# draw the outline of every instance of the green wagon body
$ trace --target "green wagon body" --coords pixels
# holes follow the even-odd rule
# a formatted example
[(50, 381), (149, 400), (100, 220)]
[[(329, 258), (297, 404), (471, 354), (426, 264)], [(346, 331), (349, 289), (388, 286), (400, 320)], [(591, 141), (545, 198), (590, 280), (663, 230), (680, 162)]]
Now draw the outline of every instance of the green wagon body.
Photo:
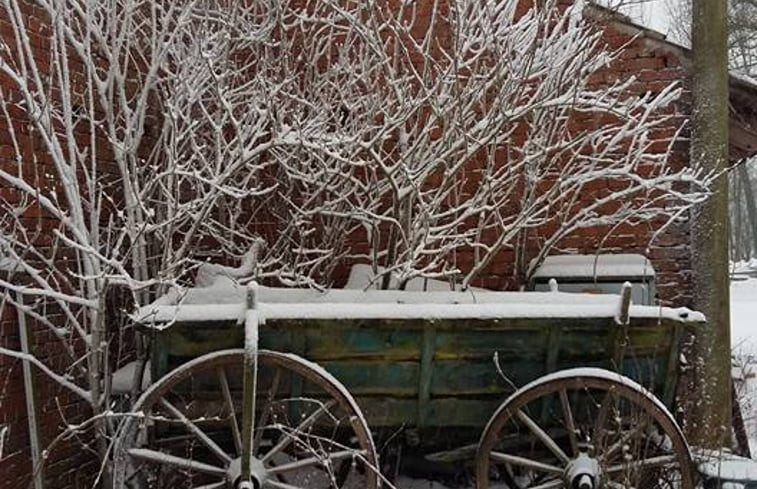
[[(260, 348), (294, 353), (319, 364), (340, 380), (357, 400), (372, 428), (418, 428), (440, 432), (438, 428), (470, 428), (471, 436), (477, 435), (496, 408), (514, 389), (550, 372), (572, 367), (599, 367), (621, 372), (645, 386), (670, 405), (675, 391), (682, 334), (691, 323), (668, 318), (632, 317), (629, 325), (621, 326), (612, 318), (548, 318), (454, 319), (270, 319), (260, 326)], [(154, 335), (153, 378), (160, 377), (187, 360), (213, 351), (241, 347), (244, 342), (244, 327), (234, 321), (178, 322)]]
[[(139, 476), (158, 485), (167, 470), (190, 487), (238, 489), (240, 479), (251, 478), (261, 487), (302, 488), (379, 488), (378, 469), (392, 471), (392, 463), (455, 472), (466, 466), (474, 471), (478, 489), (505, 482), (511, 487), (531, 486), (546, 489), (561, 487), (618, 488), (694, 487), (689, 450), (670, 409), (676, 393), (682, 340), (704, 317), (687, 310), (630, 305), (630, 288), (625, 286), (623, 297), (558, 293), (418, 292), (341, 290), (325, 292), (235, 286), (229, 281), (225, 286), (196, 289), (162, 299), (141, 309), (136, 320), (152, 339), (151, 378), (158, 379), (134, 405), (147, 419), (136, 417), (125, 428), (117, 452), (129, 462), (117, 477), (125, 481)], [(387, 448), (379, 456), (376, 446)]]

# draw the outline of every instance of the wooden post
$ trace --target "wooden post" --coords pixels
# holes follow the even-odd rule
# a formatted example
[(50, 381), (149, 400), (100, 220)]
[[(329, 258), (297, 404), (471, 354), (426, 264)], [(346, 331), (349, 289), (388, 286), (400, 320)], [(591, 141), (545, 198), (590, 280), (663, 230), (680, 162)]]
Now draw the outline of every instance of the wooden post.
[[(42, 463), (40, 439), (40, 434), (38, 426), (36, 401), (33, 374), (29, 360), (23, 360), (22, 364), (25, 398), (29, 433), (30, 451), (32, 461), (33, 479), (33, 484), (35, 489), (44, 489), (45, 486), (41, 463)], [(26, 322), (26, 314), (20, 307), (17, 309), (18, 329), (22, 352), (25, 354), (31, 354), (28, 326)], [(16, 299), (19, 305), (24, 303), (23, 296), (20, 292), (16, 292)]]
[(257, 384), (258, 326), (257, 306), (258, 292), (256, 282), (251, 282), (248, 286), (246, 300), (245, 329), (245, 343), (243, 381), (242, 443), (241, 464), (241, 477), (243, 483), (250, 483), (252, 475), (251, 461), (253, 434), (255, 423), (255, 407)]
[(616, 320), (617, 324), (622, 325), (627, 325), (630, 320), (630, 309), (632, 294), (632, 284), (629, 282), (625, 282), (622, 286), (620, 297), (619, 309), (617, 313)]
[[(685, 424), (690, 444), (715, 449), (729, 445), (731, 424), (730, 333), (729, 310), (728, 244), (728, 182), (724, 172), (714, 184), (712, 198), (696, 208), (692, 217), (694, 307), (703, 312), (707, 318), (707, 324), (697, 331), (691, 360), (694, 369), (689, 402), (685, 406), (685, 415), (690, 422)], [(693, 0), (692, 29), (693, 70), (692, 74), (691, 163), (712, 172), (723, 172), (728, 162), (728, 94), (726, 1), (722, 0)]]

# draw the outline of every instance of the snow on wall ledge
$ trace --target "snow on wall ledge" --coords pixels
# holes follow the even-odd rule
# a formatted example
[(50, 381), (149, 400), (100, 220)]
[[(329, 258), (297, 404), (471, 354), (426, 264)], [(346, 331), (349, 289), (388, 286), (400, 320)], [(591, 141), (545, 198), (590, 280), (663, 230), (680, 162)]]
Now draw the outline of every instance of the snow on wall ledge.
[(645, 256), (638, 254), (624, 254), (587, 255), (557, 255), (547, 257), (534, 274), (532, 278), (598, 277), (655, 277), (655, 270), (651, 263)]
[[(323, 292), (309, 289), (294, 289), (272, 288), (260, 286), (258, 290), (257, 304), (260, 320), (273, 319), (494, 319), (517, 318), (616, 318), (620, 300), (618, 295), (602, 295), (550, 292), (418, 292), (387, 290), (370, 290), (366, 291), (335, 289)], [(182, 292), (175, 291), (140, 309), (132, 317), (141, 324), (154, 324), (178, 322), (243, 321), (246, 309), (245, 302), (246, 288), (227, 280), (220, 280), (210, 287), (189, 289)], [(630, 313), (631, 318), (658, 318), (689, 322), (704, 322), (703, 314), (684, 308), (631, 305)]]

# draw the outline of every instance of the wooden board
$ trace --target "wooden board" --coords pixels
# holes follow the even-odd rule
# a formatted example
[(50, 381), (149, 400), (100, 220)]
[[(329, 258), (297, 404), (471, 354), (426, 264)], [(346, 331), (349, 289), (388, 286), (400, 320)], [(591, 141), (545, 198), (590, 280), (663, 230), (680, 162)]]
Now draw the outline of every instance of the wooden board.
[[(260, 329), (260, 348), (296, 353), (318, 363), (340, 379), (358, 400), (372, 427), (482, 427), (496, 408), (514, 389), (549, 372), (577, 366), (595, 366), (620, 371), (649, 388), (668, 402), (676, 379), (680, 331), (686, 324), (673, 321), (636, 318), (625, 328), (608, 319), (549, 319), (456, 320), (289, 320), (269, 321)], [(210, 323), (176, 324), (157, 335), (153, 359), (155, 379), (186, 360), (217, 350), (242, 347), (243, 326), (232, 323)]]

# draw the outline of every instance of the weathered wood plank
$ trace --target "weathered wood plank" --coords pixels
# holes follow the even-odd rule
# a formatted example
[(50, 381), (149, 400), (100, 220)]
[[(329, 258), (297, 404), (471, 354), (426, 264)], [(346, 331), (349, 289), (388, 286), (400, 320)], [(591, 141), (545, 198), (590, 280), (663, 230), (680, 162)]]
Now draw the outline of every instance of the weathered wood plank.
[(418, 426), (423, 427), (425, 423), (425, 419), (427, 412), (427, 406), (431, 395), (432, 373), (434, 358), (434, 353), (436, 346), (436, 331), (432, 324), (428, 324), (424, 326), (421, 350), (421, 356), (418, 386)]
[[(427, 398), (430, 407), (438, 396), (497, 395), (507, 391), (509, 385), (500, 378), (492, 361), (494, 352), (498, 353), (501, 368), (516, 385), (522, 385), (547, 371), (578, 366), (606, 367), (615, 347), (608, 319), (529, 319), (499, 320), (428, 321), (372, 320), (350, 321), (271, 321), (261, 327), (260, 345), (264, 348), (297, 353), (322, 365), (359, 396), (374, 395), (415, 398), (414, 419), (419, 420), (430, 411), (417, 403)], [(656, 386), (669, 377), (671, 348), (676, 345), (674, 321), (632, 318), (627, 330), (625, 353), (619, 370)], [(189, 358), (220, 349), (241, 347), (243, 343), (243, 327), (232, 323), (200, 323), (196, 324), (177, 324), (157, 335), (154, 373), (159, 375)], [(424, 357), (427, 373), (422, 375)], [(433, 345), (423, 338), (433, 337)], [(424, 354), (433, 351), (433, 358)], [(424, 395), (424, 385), (429, 387)]]
[(417, 398), (419, 389), (420, 373), (420, 364), (416, 362), (386, 362), (378, 360), (366, 360), (362, 361), (350, 360), (336, 361), (319, 362), (322, 366), (347, 386), (353, 395), (383, 395), (406, 396)]
[[(437, 427), (446, 428), (460, 427), (483, 428), (500, 403), (505, 399), (496, 396), (488, 399), (442, 398), (431, 398), (427, 404), (423, 425), (427, 428)], [(372, 428), (395, 427), (405, 427), (409, 428), (418, 426), (417, 407), (417, 399), (364, 397), (358, 396), (357, 401), (364, 413), (369, 424)]]
[[(478, 362), (470, 361), (439, 361), (435, 363), (431, 386), (431, 392), (432, 396), (477, 395), (485, 395), (510, 393), (512, 389), (509, 382), (502, 378), (498, 372), (493, 360), (489, 358)], [(516, 362), (504, 361), (500, 358), (499, 364), (503, 372), (514, 385), (521, 386), (540, 376), (545, 374), (543, 361), (528, 361)]]

